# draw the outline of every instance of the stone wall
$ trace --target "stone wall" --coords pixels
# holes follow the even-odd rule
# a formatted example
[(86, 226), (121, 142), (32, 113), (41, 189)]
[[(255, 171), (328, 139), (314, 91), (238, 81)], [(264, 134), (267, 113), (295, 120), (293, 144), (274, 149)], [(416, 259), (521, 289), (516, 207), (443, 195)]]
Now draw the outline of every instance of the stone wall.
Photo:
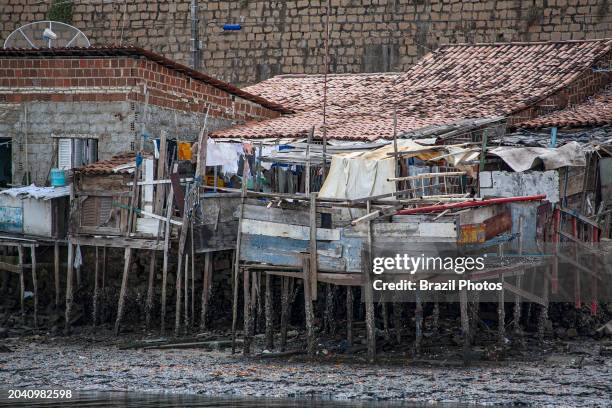
[[(545, 41), (612, 37), (611, 0), (487, 0), (483, 1), (433, 0), (331, 0), (330, 41), (331, 71), (335, 73), (404, 70), (425, 53), (441, 44), (461, 42), (525, 41)], [(240, 84), (250, 84), (280, 73), (321, 73), (323, 69), (326, 1), (320, 0), (277, 1), (244, 0), (226, 1), (215, 0), (200, 1), (199, 39), (202, 43), (200, 67), (217, 78)], [(93, 43), (136, 43), (183, 63), (190, 64), (190, 21), (189, 0), (126, 0), (126, 2), (79, 2), (74, 5), (73, 23), (89, 36)], [(35, 0), (2, 0), (0, 15), (0, 37), (4, 38), (18, 24), (42, 18), (47, 6)], [(242, 23), (241, 31), (224, 32), (221, 27), (226, 23)]]

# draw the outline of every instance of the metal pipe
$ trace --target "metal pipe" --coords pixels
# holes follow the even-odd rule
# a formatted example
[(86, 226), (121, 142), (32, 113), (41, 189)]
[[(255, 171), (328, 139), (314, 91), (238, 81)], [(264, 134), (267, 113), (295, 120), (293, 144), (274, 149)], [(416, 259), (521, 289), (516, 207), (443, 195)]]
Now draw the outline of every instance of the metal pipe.
[(437, 212), (449, 209), (457, 209), (492, 205), (497, 204), (516, 202), (535, 201), (544, 200), (547, 196), (543, 194), (541, 195), (527, 196), (509, 197), (488, 199), (480, 201), (468, 201), (456, 203), (443, 204), (409, 209), (405, 209), (397, 211), (396, 215), (406, 215), (430, 212)]

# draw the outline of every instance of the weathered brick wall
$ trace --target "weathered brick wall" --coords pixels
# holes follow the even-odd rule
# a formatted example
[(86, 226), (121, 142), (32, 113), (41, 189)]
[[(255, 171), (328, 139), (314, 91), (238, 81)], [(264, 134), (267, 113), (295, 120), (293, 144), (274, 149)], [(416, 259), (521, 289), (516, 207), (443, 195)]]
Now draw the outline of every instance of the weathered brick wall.
[[(459, 42), (525, 41), (541, 41), (612, 37), (611, 0), (487, 0), (481, 1), (437, 0), (331, 0), (331, 71), (336, 73), (402, 70), (414, 63), (420, 56), (441, 44)], [(277, 1), (243, 0), (228, 1), (199, 1), (200, 11), (201, 68), (216, 77), (239, 84), (253, 83), (279, 73), (320, 73), (323, 69), (326, 1), (320, 0)], [(128, 0), (124, 2), (77, 2), (74, 7), (74, 24), (85, 32), (94, 43), (136, 43), (186, 64), (190, 61), (190, 23), (189, 0)], [(35, 0), (0, 0), (5, 3), (0, 12), (0, 35), (3, 39), (18, 24), (41, 18), (47, 6)], [(223, 23), (243, 23), (243, 30), (236, 32), (222, 32)]]
[[(38, 184), (44, 184), (55, 159), (52, 154), (54, 137), (82, 137), (98, 139), (98, 155), (100, 159), (107, 159), (118, 153), (131, 150), (140, 136), (143, 122), (147, 133), (157, 137), (163, 129), (172, 137), (182, 140), (196, 140), (208, 111), (207, 127), (211, 130), (225, 128), (244, 121), (277, 117), (279, 113), (232, 95), (223, 90), (190, 78), (183, 74), (146, 59), (127, 57), (85, 58), (69, 57), (55, 58), (9, 57), (0, 59), (0, 137), (12, 139), (12, 171), (14, 183), (21, 183), (25, 172), (29, 168), (32, 180)], [(144, 97), (145, 83), (148, 99)]]
[(183, 74), (151, 61), (140, 58), (125, 57), (87, 58), (69, 57), (48, 59), (44, 58), (0, 58), (0, 102), (18, 102), (30, 100), (73, 101), (119, 101), (124, 100), (144, 102), (144, 84), (146, 84), (150, 105), (185, 111), (204, 113), (209, 112), (210, 117), (240, 121), (277, 117), (278, 113), (232, 95), (227, 92), (202, 82), (193, 79)]

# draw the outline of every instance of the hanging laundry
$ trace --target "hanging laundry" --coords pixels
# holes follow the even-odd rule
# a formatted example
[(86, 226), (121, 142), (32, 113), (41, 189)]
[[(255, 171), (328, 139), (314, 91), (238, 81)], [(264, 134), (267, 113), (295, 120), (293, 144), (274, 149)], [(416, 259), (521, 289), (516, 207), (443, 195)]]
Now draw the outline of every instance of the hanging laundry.
[(190, 142), (185, 142), (179, 141), (178, 144), (178, 159), (181, 160), (191, 160), (192, 158), (192, 146)]

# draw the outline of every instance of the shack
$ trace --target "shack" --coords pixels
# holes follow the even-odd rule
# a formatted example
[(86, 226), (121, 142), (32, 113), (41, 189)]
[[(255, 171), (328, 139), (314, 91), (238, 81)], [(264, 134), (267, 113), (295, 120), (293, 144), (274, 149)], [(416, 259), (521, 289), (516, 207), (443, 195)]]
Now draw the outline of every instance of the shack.
[[(561, 162), (549, 166), (542, 152), (535, 152), (527, 168), (513, 167), (505, 137), (519, 125), (579, 105), (604, 90), (610, 82), (611, 40), (573, 42), (452, 45), (441, 47), (402, 75), (385, 74), (312, 76), (278, 76), (249, 89), (292, 108), (295, 113), (214, 132), (212, 137), (220, 141), (246, 140), (275, 149), (260, 160), (291, 168), (297, 176), (294, 191), (242, 192), (243, 204), (235, 211), (240, 223), (234, 277), (234, 331), (236, 327), (238, 284), (243, 277), (245, 353), (249, 353), (254, 328), (253, 313), (259, 313), (260, 273), (266, 275), (266, 302), (272, 302), (269, 292), (270, 275), (282, 275), (281, 322), (286, 322), (288, 291), (293, 285), (284, 279), (302, 278), (309, 353), (314, 353), (313, 300), (317, 298), (317, 281), (352, 286), (364, 284), (370, 358), (374, 358), (375, 318), (371, 288), (371, 260), (376, 243), (403, 242), (405, 251), (418, 241), (496, 248), (499, 256), (510, 254), (510, 265), (490, 266), (484, 275), (500, 280), (505, 290), (498, 297), (500, 340), (504, 329), (504, 292), (541, 305), (541, 316), (546, 316), (549, 295), (555, 294), (559, 287), (558, 236), (568, 233), (559, 224), (559, 214), (573, 214), (563, 206), (568, 187), (566, 174), (583, 171), (586, 161), (582, 145), (562, 146), (548, 152), (548, 160)], [(553, 280), (543, 285), (544, 291), (524, 290), (521, 282), (527, 271), (552, 269)], [(463, 335), (470, 339), (465, 293), (459, 293)], [(583, 236), (599, 237), (599, 224), (587, 218)], [(402, 152), (404, 139), (413, 139), (421, 147)], [(385, 333), (389, 329), (387, 305), (382, 310)], [(544, 243), (555, 248), (552, 259), (548, 250), (538, 251)], [(597, 292), (594, 287), (590, 294), (593, 304), (597, 304)], [(266, 339), (272, 339), (272, 326), (266, 326)], [(353, 298), (352, 291), (347, 289), (347, 306)], [(417, 326), (422, 323), (417, 301)], [(519, 259), (535, 255), (528, 263)], [(418, 345), (421, 331), (416, 327)], [(324, 327), (329, 315), (326, 308)], [(266, 322), (270, 316), (266, 307)]]

